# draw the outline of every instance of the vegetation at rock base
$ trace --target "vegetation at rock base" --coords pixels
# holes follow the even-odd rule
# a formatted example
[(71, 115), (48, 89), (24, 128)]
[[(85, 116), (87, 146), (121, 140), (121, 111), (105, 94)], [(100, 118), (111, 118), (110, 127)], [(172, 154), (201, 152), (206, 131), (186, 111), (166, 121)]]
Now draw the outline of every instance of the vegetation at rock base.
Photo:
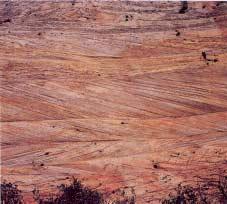
[[(168, 195), (169, 196), (161, 201), (162, 204), (227, 204), (227, 176), (225, 172), (221, 174), (213, 174), (206, 178), (200, 178), (196, 185), (185, 185), (179, 184), (175, 190), (175, 192)], [(130, 196), (126, 195), (125, 193), (121, 193), (121, 197), (115, 198), (114, 201), (110, 200), (104, 198), (103, 194), (95, 190), (89, 188), (85, 186), (77, 179), (73, 179), (73, 181), (68, 185), (63, 184), (58, 187), (58, 193), (54, 196), (41, 197), (39, 190), (34, 190), (33, 193), (35, 201), (39, 204), (136, 204), (136, 197), (134, 193)], [(24, 204), (23, 197), (21, 192), (17, 187), (17, 185), (4, 181), (0, 186), (1, 188), (1, 204)], [(119, 192), (125, 192), (123, 191), (119, 190)]]
[(192, 186), (186, 185), (184, 186), (180, 184), (178, 186), (175, 190), (175, 194), (170, 194), (168, 198), (164, 199), (161, 204), (226, 204), (227, 202), (227, 175), (214, 175), (214, 177), (208, 178), (202, 178), (201, 177), (200, 182), (198, 182), (196, 186)]

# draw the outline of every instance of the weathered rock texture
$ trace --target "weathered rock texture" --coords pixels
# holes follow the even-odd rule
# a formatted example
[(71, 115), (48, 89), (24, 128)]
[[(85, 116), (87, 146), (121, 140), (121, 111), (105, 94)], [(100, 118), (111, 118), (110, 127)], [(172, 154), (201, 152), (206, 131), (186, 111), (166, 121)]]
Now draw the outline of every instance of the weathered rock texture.
[(55, 186), (66, 182), (73, 176), (82, 180), (85, 184), (108, 194), (117, 189), (127, 187), (135, 189), (138, 203), (158, 203), (161, 198), (166, 195), (181, 181), (192, 182), (196, 175), (205, 176), (210, 172), (227, 168), (227, 46), (227, 3), (195, 2), (183, 3), (179, 2), (101, 1), (0, 1), (0, 8), (1, 129), (2, 178), (17, 184), (27, 203), (33, 203), (32, 192), (35, 187), (48, 194), (56, 192)]

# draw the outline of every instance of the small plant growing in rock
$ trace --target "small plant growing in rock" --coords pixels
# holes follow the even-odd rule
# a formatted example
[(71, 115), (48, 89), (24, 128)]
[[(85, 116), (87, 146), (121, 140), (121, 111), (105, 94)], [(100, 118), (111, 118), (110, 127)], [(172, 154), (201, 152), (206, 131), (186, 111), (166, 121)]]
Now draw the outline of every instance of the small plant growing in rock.
[(34, 198), (38, 204), (135, 204), (135, 196), (127, 196), (124, 194), (120, 197), (112, 201), (105, 200), (103, 194), (95, 190), (93, 190), (89, 188), (82, 185), (80, 181), (76, 179), (73, 179), (73, 182), (69, 185), (67, 185), (63, 184), (58, 187), (59, 191), (57, 195), (56, 196), (42, 197), (37, 189), (33, 191)]

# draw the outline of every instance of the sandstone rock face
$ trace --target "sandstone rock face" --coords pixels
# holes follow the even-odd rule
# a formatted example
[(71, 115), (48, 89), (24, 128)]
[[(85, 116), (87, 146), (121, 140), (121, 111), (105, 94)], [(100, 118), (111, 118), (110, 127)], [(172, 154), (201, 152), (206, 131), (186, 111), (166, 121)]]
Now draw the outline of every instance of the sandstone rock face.
[(22, 192), (26, 203), (34, 203), (32, 192), (36, 187), (44, 194), (55, 193), (57, 184), (68, 183), (72, 176), (81, 180), (87, 185), (108, 195), (118, 188), (134, 189), (137, 203), (158, 203), (180, 182), (195, 182), (195, 176), (204, 176), (227, 168), (227, 4), (215, 2), (187, 2), (93, 1), (0, 1), (0, 29), (1, 135), (2, 179), (15, 183)]

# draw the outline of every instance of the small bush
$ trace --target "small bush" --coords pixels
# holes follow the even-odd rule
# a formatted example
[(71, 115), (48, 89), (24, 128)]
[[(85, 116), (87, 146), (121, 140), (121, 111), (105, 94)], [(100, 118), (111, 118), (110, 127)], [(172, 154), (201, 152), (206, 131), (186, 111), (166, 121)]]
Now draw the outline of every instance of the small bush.
[(59, 192), (57, 196), (56, 194), (56, 197), (43, 198), (39, 195), (38, 191), (34, 191), (34, 197), (36, 201), (40, 204), (103, 204), (104, 202), (103, 195), (98, 192), (94, 190), (89, 189), (88, 187), (84, 187), (81, 183), (81, 182), (76, 179), (75, 178), (71, 185), (67, 185), (69, 186), (62, 184), (59, 188)]
[(1, 190), (1, 203), (4, 204), (22, 204), (23, 202), (23, 198), (21, 194), (21, 192), (22, 191), (18, 190), (17, 186), (11, 183), (7, 183), (5, 180), (0, 186)]

